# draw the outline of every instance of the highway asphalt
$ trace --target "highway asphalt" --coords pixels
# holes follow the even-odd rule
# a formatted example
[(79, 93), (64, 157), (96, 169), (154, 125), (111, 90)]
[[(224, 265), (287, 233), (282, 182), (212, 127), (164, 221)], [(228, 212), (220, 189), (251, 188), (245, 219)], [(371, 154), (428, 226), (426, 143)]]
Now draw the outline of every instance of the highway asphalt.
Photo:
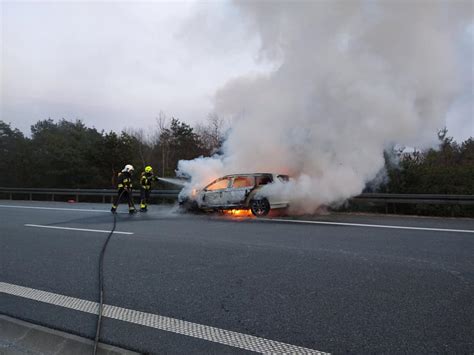
[[(106, 304), (212, 327), (325, 352), (344, 353), (474, 353), (474, 219), (466, 219), (337, 214), (305, 219), (311, 222), (329, 222), (334, 224), (305, 223), (283, 220), (236, 219), (217, 215), (191, 215), (177, 213), (171, 206), (152, 206), (147, 214), (117, 214), (117, 231), (131, 234), (113, 234), (105, 258), (105, 300)], [(0, 282), (90, 301), (98, 301), (98, 260), (102, 245), (113, 222), (108, 205), (13, 201), (0, 200)], [(246, 353), (242, 348), (221, 344), (217, 335), (216, 341), (203, 340), (199, 326), (194, 337), (121, 320), (104, 318), (102, 337), (103, 342), (146, 353)], [(91, 338), (95, 331), (95, 315), (6, 293), (0, 293), (0, 313)]]

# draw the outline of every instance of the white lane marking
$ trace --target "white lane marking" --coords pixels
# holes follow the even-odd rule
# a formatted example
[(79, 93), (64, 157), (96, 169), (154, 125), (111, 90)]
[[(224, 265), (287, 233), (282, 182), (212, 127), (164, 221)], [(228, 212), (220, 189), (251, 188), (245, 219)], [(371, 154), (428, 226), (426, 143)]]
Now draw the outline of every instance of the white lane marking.
[(291, 223), (314, 224), (332, 225), (351, 226), (359, 227), (382, 228), (394, 229), (417, 230), (427, 231), (446, 232), (470, 233), (474, 233), (474, 230), (452, 229), (421, 227), (398, 226), (392, 225), (385, 225), (367, 224), (353, 223), (339, 222), (319, 221), (297, 220), (291, 220), (272, 218), (259, 218), (256, 220), (267, 221), (273, 221)]
[[(140, 325), (196, 338), (264, 354), (327, 354), (320, 351), (271, 340), (263, 338), (227, 330), (149, 313), (134, 310), (110, 305), (104, 305), (103, 312), (103, 316), (110, 318)], [(0, 282), (0, 292), (7, 294), (88, 313), (94, 314), (98, 314), (98, 303), (81, 299), (44, 291), (2, 282)]]
[[(90, 232), (105, 233), (109, 233), (112, 231), (108, 230), (104, 230), (88, 229), (79, 228), (65, 227), (54, 226), (42, 225), (30, 224), (25, 224), (24, 226), (29, 227), (42, 228), (55, 229), (66, 230), (79, 231)], [(131, 232), (127, 232), (115, 231), (112, 233), (117, 234), (122, 234), (131, 235), (135, 233)]]
[[(90, 212), (107, 213), (111, 214), (110, 210), (102, 210), (90, 209), (70, 208), (50, 207), (29, 206), (9, 205), (0, 205), (0, 207), (9, 208), (31, 209), (50, 210), (69, 211)], [(128, 212), (119, 212), (117, 213), (128, 214)]]

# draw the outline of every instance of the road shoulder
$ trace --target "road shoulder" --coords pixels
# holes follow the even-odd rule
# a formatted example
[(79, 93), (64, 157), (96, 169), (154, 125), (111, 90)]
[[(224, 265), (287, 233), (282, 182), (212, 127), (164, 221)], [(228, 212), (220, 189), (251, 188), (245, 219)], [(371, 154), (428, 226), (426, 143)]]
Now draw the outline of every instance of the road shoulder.
[[(0, 315), (0, 353), (5, 354), (80, 354), (92, 352), (94, 342), (92, 340), (42, 326), (24, 321), (4, 315)], [(127, 350), (106, 344), (100, 343), (98, 353), (104, 355), (130, 355), (138, 353)]]

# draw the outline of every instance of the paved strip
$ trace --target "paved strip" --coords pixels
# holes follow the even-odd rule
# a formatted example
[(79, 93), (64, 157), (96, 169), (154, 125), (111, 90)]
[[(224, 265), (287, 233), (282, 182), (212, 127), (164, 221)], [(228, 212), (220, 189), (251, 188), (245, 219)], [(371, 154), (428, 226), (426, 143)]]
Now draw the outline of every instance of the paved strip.
[[(63, 227), (54, 226), (42, 225), (30, 224), (25, 224), (24, 226), (29, 227), (42, 228), (53, 229), (66, 230), (79, 231), (90, 232), (105, 233), (109, 233), (112, 231), (110, 230), (106, 230), (86, 229), (81, 228)], [(131, 232), (127, 232), (115, 231), (112, 233), (117, 234), (121, 234), (132, 235), (135, 233)]]
[[(103, 316), (114, 319), (187, 336), (260, 353), (269, 354), (281, 353), (292, 354), (327, 354), (320, 351), (271, 340), (236, 332), (177, 319), (120, 307), (109, 305), (104, 305), (103, 312)], [(44, 291), (21, 286), (4, 282), (0, 282), (0, 292), (7, 294), (88, 313), (94, 314), (98, 314), (99, 305), (95, 302)]]
[(357, 223), (336, 222), (322, 221), (296, 220), (292, 220), (272, 218), (259, 218), (256, 220), (262, 221), (266, 221), (290, 223), (311, 224), (334, 225), (349, 226), (358, 227), (381, 228), (395, 229), (412, 230), (432, 231), (439, 232), (446, 232), (469, 233), (474, 233), (474, 230), (452, 229), (421, 227), (398, 226), (392, 225), (363, 224)]
[[(49, 207), (29, 206), (11, 205), (0, 205), (0, 207), (7, 208), (31, 209), (48, 210), (69, 211), (90, 212), (107, 213), (111, 214), (110, 210), (87, 209), (73, 208), (69, 208)], [(117, 212), (120, 213), (129, 213), (127, 212)]]
[[(2, 354), (90, 354), (94, 344), (93, 340), (68, 333), (54, 329), (49, 328), (0, 314), (0, 352)], [(98, 355), (139, 355), (139, 353), (103, 343), (98, 343)]]
[[(474, 233), (474, 230), (456, 229), (421, 227), (400, 226), (392, 225), (366, 224), (341, 222), (320, 221), (300, 220), (294, 220), (274, 218), (258, 218), (253, 220), (271, 222), (296, 223), (305, 224), (335, 225), (359, 227), (380, 228), (407, 230), (418, 230), (425, 231), (444, 232), (467, 233)], [(89, 212), (110, 213), (110, 210), (88, 209), (70, 208), (48, 207), (30, 206), (8, 205), (0, 205), (0, 207), (9, 208), (32, 209), (47, 210), (70, 211)], [(116, 212), (123, 214), (128, 214), (128, 212)]]

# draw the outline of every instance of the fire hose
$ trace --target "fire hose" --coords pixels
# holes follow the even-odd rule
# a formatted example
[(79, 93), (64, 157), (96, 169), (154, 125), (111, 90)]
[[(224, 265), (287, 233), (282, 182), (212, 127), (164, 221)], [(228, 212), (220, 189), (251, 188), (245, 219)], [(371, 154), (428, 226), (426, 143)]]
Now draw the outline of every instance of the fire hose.
[[(113, 212), (113, 226), (104, 243), (101, 250), (99, 260), (99, 306), (97, 323), (96, 328), (96, 334), (95, 336), (93, 354), (96, 355), (97, 353), (99, 340), (100, 336), (102, 316), (103, 311), (104, 291), (103, 265), (105, 253), (107, 246), (116, 228), (117, 221), (116, 212)], [(124, 189), (119, 196), (117, 202), (120, 202), (122, 196), (125, 191)]]
[[(117, 220), (116, 213), (113, 213), (113, 226), (104, 243), (101, 250), (99, 260), (99, 306), (97, 323), (96, 328), (96, 332), (94, 341), (94, 345), (93, 354), (96, 355), (97, 353), (100, 336), (102, 316), (103, 311), (104, 295), (104, 289), (103, 266), (105, 253), (109, 242), (116, 228)], [(123, 193), (127, 190), (123, 190), (120, 194), (117, 201), (119, 202), (121, 200)], [(167, 180), (159, 178), (159, 180), (166, 181)], [(133, 192), (129, 191), (130, 195)]]

